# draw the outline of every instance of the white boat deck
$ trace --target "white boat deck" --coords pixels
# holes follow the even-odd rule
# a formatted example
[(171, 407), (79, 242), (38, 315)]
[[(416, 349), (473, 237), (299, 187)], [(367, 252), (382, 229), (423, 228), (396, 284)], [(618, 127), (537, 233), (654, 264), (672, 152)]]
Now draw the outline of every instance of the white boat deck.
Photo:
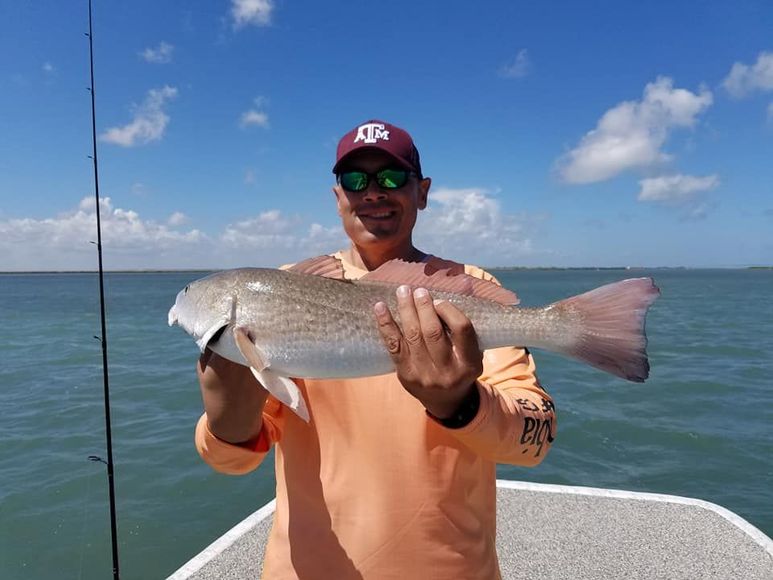
[[(581, 487), (551, 485), (498, 480), (497, 548), (503, 579), (588, 580), (646, 579), (652, 580), (773, 580), (773, 541), (759, 530), (737, 515), (717, 505), (699, 500), (674, 496)], [(265, 542), (271, 527), (274, 505), (272, 501), (236, 526), (173, 574), (168, 580), (240, 580), (260, 577)]]

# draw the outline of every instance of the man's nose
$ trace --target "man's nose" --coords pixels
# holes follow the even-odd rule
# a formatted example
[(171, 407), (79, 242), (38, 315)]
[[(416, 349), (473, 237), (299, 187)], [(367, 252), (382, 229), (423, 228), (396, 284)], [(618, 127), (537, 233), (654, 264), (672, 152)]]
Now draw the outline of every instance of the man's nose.
[(375, 179), (371, 179), (365, 191), (364, 190), (363, 200), (368, 201), (377, 201), (381, 200), (386, 199), (388, 195), (378, 184)]

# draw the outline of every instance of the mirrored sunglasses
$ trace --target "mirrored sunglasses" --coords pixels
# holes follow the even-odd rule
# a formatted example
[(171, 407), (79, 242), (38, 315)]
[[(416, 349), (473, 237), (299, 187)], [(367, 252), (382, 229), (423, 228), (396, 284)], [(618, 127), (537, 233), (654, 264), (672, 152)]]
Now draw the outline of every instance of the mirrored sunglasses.
[(408, 170), (387, 168), (372, 174), (360, 171), (351, 171), (343, 172), (338, 175), (338, 182), (344, 189), (354, 192), (364, 191), (369, 185), (371, 178), (374, 178), (379, 186), (384, 189), (397, 189), (403, 187), (414, 172)]

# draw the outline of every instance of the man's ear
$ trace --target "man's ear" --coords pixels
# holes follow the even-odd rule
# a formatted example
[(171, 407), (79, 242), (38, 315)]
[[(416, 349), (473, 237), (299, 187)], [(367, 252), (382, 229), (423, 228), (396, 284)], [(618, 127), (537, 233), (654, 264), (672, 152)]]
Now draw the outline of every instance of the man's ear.
[(341, 209), (341, 205), (340, 201), (343, 194), (343, 193), (338, 185), (332, 187), (332, 190), (335, 196), (336, 200), (337, 212), (340, 218), (341, 216), (342, 218)]
[(423, 178), (419, 183), (419, 193), (418, 195), (417, 206), (419, 210), (424, 210), (427, 206), (428, 198), (428, 194), (430, 189), (431, 183), (431, 178)]

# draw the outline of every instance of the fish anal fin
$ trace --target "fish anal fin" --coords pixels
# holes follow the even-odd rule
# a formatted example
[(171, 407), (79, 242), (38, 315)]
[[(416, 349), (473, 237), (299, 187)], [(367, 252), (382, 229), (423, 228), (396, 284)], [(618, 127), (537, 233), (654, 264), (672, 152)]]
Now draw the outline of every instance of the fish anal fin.
[(408, 285), (415, 288), (422, 287), (429, 290), (441, 291), (465, 295), (493, 301), (505, 305), (513, 305), (518, 304), (519, 300), (513, 292), (504, 288), (493, 282), (474, 277), (465, 273), (463, 265), (438, 259), (431, 260), (427, 263), (415, 262), (407, 262), (396, 258), (385, 263), (375, 270), (364, 275), (360, 280), (365, 281)]
[(310, 417), (306, 404), (297, 385), (289, 378), (275, 373), (269, 369), (269, 363), (249, 337), (247, 330), (241, 327), (236, 327), (233, 332), (237, 347), (247, 362), (254, 377), (260, 382), (262, 386), (278, 400), (283, 403), (305, 421), (308, 422)]
[(344, 273), (343, 266), (340, 260), (332, 256), (326, 255), (322, 255), (302, 261), (291, 266), (286, 271), (297, 273), (320, 276), (333, 279), (344, 280)]
[(297, 385), (290, 378), (279, 375), (266, 368), (260, 371), (250, 366), (253, 375), (265, 389), (278, 400), (289, 408), (302, 419), (308, 423), (310, 419), (309, 412), (304, 399)]

